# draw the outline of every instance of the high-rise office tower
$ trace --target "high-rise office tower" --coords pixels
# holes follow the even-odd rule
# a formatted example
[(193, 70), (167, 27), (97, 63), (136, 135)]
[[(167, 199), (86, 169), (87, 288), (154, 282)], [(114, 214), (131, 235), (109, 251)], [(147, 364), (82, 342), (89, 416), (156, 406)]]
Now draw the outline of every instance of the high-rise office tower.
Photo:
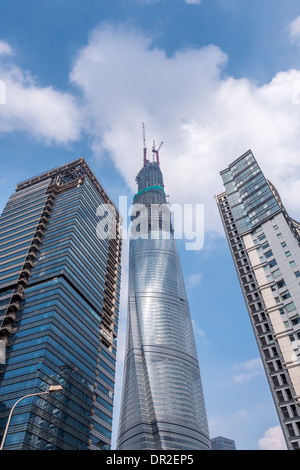
[[(0, 377), (0, 400), (1, 434), (6, 424), (9, 412), (17, 400), (27, 395), (47, 391), (51, 385), (62, 385), (63, 391), (55, 397), (46, 394), (23, 399), (14, 410), (5, 441), (4, 449), (72, 450), (109, 449), (111, 438), (120, 279), (120, 264), (121, 242), (119, 235), (119, 216), (117, 210), (83, 158), (70, 163), (46, 172), (17, 185), (16, 190), (9, 199), (0, 219), (0, 338), (1, 354)], [(110, 238), (109, 229), (116, 233)]]
[(226, 191), (216, 196), (217, 203), (251, 321), (262, 360), (288, 449), (300, 449), (300, 285), (300, 225), (289, 216), (274, 185), (265, 178), (250, 149), (221, 172)]
[(117, 445), (118, 450), (210, 449), (206, 412), (192, 325), (180, 262), (170, 221), (170, 212), (167, 205), (162, 173), (159, 166), (158, 151), (154, 153), (155, 157), (151, 163), (147, 158), (145, 149), (143, 167), (137, 175), (138, 192), (134, 197), (132, 225), (136, 229), (131, 232), (129, 255), (129, 283), (127, 336), (122, 397)]
[(236, 450), (235, 441), (231, 439), (221, 436), (217, 436), (219, 437), (213, 438), (211, 440), (212, 450)]

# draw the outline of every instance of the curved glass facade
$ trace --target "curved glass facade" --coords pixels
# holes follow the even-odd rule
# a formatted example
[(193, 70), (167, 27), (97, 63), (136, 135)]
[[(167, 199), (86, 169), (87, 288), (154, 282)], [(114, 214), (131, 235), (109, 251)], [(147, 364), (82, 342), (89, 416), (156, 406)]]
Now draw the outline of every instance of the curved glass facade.
[(118, 450), (210, 449), (210, 444), (204, 399), (190, 314), (179, 257), (170, 222), (170, 213), (168, 228), (158, 219), (156, 226), (160, 227), (159, 231), (153, 231), (153, 204), (164, 204), (166, 199), (163, 187), (162, 174), (157, 163), (148, 161), (137, 176), (138, 190), (133, 202), (144, 205), (147, 209), (141, 220), (141, 237), (130, 240), (129, 266), (129, 285), (127, 339), (122, 398), (117, 447)]

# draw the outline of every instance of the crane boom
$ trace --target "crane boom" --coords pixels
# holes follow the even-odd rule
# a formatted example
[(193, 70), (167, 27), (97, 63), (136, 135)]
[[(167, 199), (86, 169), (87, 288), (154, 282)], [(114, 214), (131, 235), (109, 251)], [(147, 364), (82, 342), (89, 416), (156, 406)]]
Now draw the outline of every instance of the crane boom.
[(155, 143), (153, 140), (153, 146), (152, 151), (155, 155), (156, 153), (156, 161), (158, 164), (158, 166), (160, 166), (159, 157), (159, 151), (161, 148), (164, 142), (161, 142), (157, 150), (155, 147)]
[(147, 155), (146, 141), (145, 134), (145, 127), (144, 123), (142, 123), (143, 131), (143, 148), (144, 166), (146, 165)]

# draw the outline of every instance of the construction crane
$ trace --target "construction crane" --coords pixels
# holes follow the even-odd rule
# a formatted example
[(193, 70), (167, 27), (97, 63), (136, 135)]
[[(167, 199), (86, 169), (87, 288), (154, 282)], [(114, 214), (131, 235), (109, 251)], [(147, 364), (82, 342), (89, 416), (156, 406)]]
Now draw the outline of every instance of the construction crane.
[(146, 140), (145, 135), (145, 127), (144, 123), (142, 123), (143, 131), (143, 150), (144, 162), (144, 166), (146, 166), (147, 156)]
[(153, 141), (153, 146), (152, 150), (153, 154), (156, 154), (156, 161), (158, 164), (158, 166), (160, 166), (159, 157), (159, 151), (161, 148), (164, 142), (161, 142), (158, 148), (159, 149), (155, 149), (155, 141)]

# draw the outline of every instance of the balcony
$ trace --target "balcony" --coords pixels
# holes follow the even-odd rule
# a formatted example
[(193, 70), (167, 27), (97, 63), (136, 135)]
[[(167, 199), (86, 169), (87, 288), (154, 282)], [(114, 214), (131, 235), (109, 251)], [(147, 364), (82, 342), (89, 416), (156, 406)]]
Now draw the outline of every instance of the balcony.
[(30, 254), (34, 255), (35, 257), (38, 250), (38, 247), (39, 243), (33, 239), (34, 244), (31, 245), (30, 250)]
[(40, 239), (40, 241), (43, 234), (43, 230), (41, 228), (37, 228), (35, 235), (36, 237), (37, 235)]
[(20, 302), (18, 301), (14, 301), (9, 304), (8, 309), (7, 311), (10, 312), (14, 312), (18, 311), (20, 304)]
[(26, 259), (23, 266), (23, 269), (28, 270), (30, 272), (31, 269), (33, 264), (33, 260), (31, 259)]
[(41, 243), (41, 237), (36, 233), (32, 241), (32, 243), (34, 243), (38, 245)]
[(0, 329), (0, 338), (1, 338), (10, 334), (12, 330), (13, 326), (13, 324), (11, 323), (7, 323), (6, 325), (2, 325)]
[(14, 292), (13, 291), (13, 295), (12, 298), (17, 297), (20, 299), (22, 299), (24, 292), (24, 287), (22, 286), (17, 286)]
[(27, 269), (23, 269), (25, 270), (22, 270), (21, 274), (20, 274), (18, 282), (21, 283), (23, 284), (21, 285), (27, 285), (29, 274), (30, 276), (30, 271)]
[(44, 222), (39, 222), (38, 226), (37, 227), (37, 231), (42, 231), (42, 232), (44, 231), (46, 227), (46, 223)]
[(2, 326), (4, 326), (8, 324), (13, 324), (16, 318), (17, 312), (18, 311), (8, 311), (3, 320), (3, 322)]

